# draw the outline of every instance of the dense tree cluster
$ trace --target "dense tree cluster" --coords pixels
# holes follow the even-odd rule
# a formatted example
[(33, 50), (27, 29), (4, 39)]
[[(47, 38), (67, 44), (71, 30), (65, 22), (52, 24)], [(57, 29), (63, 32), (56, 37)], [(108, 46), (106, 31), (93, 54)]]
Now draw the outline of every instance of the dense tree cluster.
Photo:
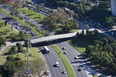
[(24, 51), (22, 44), (21, 46), (21, 43), (16, 43), (16, 46), (12, 46), (9, 51), (9, 54), (17, 54), (21, 52), (24, 53), (26, 53), (25, 49)]
[(72, 3), (65, 1), (58, 1), (57, 4), (57, 6), (64, 7), (66, 7), (72, 10), (75, 10), (73, 11), (79, 15), (80, 16), (84, 16), (82, 15), (91, 9), (91, 5), (87, 3), (86, 4), (78, 3), (79, 4)]
[(102, 70), (107, 71), (107, 73), (112, 74), (116, 74), (116, 41), (112, 38), (107, 37), (105, 38), (104, 38), (100, 41), (96, 40), (94, 43), (94, 45), (89, 45), (86, 47), (86, 51), (85, 52), (86, 56), (90, 58), (92, 62), (93, 61), (96, 65), (99, 65), (100, 66)]
[[(28, 65), (26, 61), (22, 63), (24, 64), (20, 67), (18, 73), (17, 71), (17, 76), (24, 77), (26, 77), (25, 70), (27, 70), (27, 68), (32, 71), (31, 75), (29, 76), (37, 77), (35, 76), (42, 77), (44, 74), (45, 66), (45, 62), (41, 59), (40, 58), (32, 61), (29, 61)], [(22, 69), (23, 69), (23, 70), (22, 71)]]
[(99, 0), (98, 4), (96, 0), (81, 0), (77, 2), (79, 3), (76, 3), (76, 4), (69, 1), (68, 3), (68, 1), (60, 0), (54, 0), (53, 2), (55, 5), (56, 7), (56, 5), (60, 7), (66, 7), (72, 10), (74, 10), (74, 12), (78, 14), (79, 18), (80, 18), (84, 19), (82, 18), (91, 19), (102, 24), (100, 25), (104, 25), (103, 26), (111, 28), (112, 26), (116, 25), (116, 17), (114, 17), (111, 15), (110, 6), (110, 0)]
[(69, 20), (69, 18), (68, 14), (67, 14), (64, 12), (59, 12), (57, 13), (53, 13), (46, 17), (44, 20), (43, 24), (48, 28), (51, 30), (55, 30), (59, 28), (60, 28), (62, 32), (71, 32), (69, 31), (75, 28), (77, 28), (75, 29), (79, 28), (79, 24), (71, 20)]
[(28, 35), (23, 33), (25, 32), (21, 31), (20, 30), (19, 34), (15, 35), (17, 34), (11, 33), (9, 37), (13, 39), (10, 40), (15, 41), (19, 41), (26, 40), (27, 36)]
[(3, 77), (12, 77), (14, 73), (18, 71), (18, 68), (22, 65), (22, 61), (20, 57), (19, 56), (13, 57), (14, 56), (9, 56), (5, 59), (7, 59), (4, 65), (3, 65), (1, 73)]

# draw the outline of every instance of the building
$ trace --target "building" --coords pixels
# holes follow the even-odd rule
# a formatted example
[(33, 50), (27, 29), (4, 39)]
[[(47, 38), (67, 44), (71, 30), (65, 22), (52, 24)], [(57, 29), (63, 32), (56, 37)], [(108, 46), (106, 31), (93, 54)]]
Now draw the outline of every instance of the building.
[(111, 11), (113, 16), (116, 16), (116, 0), (111, 0)]

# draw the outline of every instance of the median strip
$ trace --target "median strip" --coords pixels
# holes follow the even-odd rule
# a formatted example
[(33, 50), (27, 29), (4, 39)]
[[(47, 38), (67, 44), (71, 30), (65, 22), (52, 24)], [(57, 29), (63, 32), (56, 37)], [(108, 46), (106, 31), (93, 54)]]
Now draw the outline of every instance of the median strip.
[(0, 9), (0, 11), (1, 11), (9, 16), (13, 18), (22, 24), (27, 27), (39, 36), (42, 37), (44, 36), (42, 34), (38, 32), (30, 26), (28, 26), (28, 24), (21, 20), (20, 20), (16, 17), (12, 16), (6, 11), (2, 9)]
[(51, 45), (51, 46), (55, 51), (58, 55), (62, 61), (66, 69), (68, 76), (69, 77), (76, 77), (72, 68), (67, 58), (66, 57), (58, 47), (54, 44), (55, 45)]

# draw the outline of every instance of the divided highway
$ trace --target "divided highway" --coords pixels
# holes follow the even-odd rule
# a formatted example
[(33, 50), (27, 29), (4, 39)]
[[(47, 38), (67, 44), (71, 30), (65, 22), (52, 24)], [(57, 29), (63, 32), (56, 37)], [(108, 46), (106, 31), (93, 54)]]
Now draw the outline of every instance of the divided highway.
[[(66, 41), (64, 42), (59, 43), (55, 44), (63, 51), (66, 51), (67, 52), (66, 56), (68, 59), (73, 68), (76, 75), (76, 77), (88, 77), (88, 76), (84, 67), (82, 66), (84, 66), (83, 61), (83, 56), (75, 49), (68, 43)], [(67, 49), (64, 50), (61, 48), (65, 47)], [(77, 55), (78, 59), (74, 59)], [(78, 69), (81, 69), (81, 71), (78, 71)]]
[[(51, 72), (51, 77), (68, 77), (67, 74), (66, 72), (66, 74), (62, 74), (62, 73), (65, 69), (65, 68), (61, 60), (54, 50), (49, 46), (47, 46), (50, 51), (49, 54), (45, 54), (43, 50), (44, 48), (43, 47), (39, 47), (40, 51), (42, 52), (44, 57), (46, 59), (47, 65), (49, 66), (50, 74)], [(59, 67), (55, 67), (55, 63), (58, 62), (59, 63)]]

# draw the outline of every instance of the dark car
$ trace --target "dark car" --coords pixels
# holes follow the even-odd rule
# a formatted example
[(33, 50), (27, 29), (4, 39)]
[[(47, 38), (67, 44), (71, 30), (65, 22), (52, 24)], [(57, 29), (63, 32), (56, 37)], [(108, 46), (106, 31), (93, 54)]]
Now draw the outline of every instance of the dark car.
[(81, 71), (80, 67), (78, 70), (79, 71)]
[(62, 74), (66, 74), (66, 73), (65, 69), (62, 73)]

